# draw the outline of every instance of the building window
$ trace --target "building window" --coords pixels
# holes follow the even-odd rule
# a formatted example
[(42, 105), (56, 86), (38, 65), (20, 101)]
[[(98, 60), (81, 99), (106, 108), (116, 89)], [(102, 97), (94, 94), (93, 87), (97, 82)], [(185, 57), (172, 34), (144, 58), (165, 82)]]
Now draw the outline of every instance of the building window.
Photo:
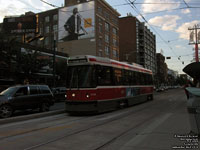
[(99, 49), (98, 56), (102, 57), (103, 56), (102, 49)]
[(45, 33), (49, 33), (50, 30), (48, 29), (50, 29), (49, 26), (46, 26), (45, 29)]
[(61, 48), (61, 52), (65, 53), (64, 52), (64, 48)]
[(119, 52), (115, 49), (113, 49), (113, 56), (116, 58), (120, 57), (119, 56)]
[(118, 57), (117, 50), (113, 49), (113, 55), (116, 59)]
[(49, 43), (49, 37), (46, 37), (45, 39), (45, 43), (43, 44), (48, 45)]
[(106, 21), (105, 24), (105, 30), (109, 32), (110, 25), (109, 27), (109, 25)]
[(57, 25), (53, 25), (53, 31), (55, 31), (56, 32), (58, 28), (58, 26)]
[(110, 50), (109, 46), (106, 45), (105, 48), (105, 55), (109, 56), (110, 54)]
[(43, 28), (41, 26), (40, 30), (40, 34), (43, 34)]
[(99, 38), (98, 46), (101, 47), (102, 45), (102, 38)]
[(104, 11), (104, 17), (107, 19), (109, 19), (110, 16), (108, 12)]
[(102, 24), (102, 20), (103, 19), (99, 18), (98, 19), (99, 24)]
[(115, 39), (113, 39), (113, 46), (116, 47), (117, 47), (117, 40)]
[(109, 43), (109, 35), (105, 34), (105, 42), (108, 43)]
[(53, 20), (56, 21), (58, 20), (58, 15), (56, 14), (54, 15), (53, 16)]
[(102, 24), (99, 24), (99, 33), (102, 33), (103, 32), (103, 28)]
[(115, 28), (113, 28), (113, 34), (116, 35), (117, 35), (117, 29)]
[(101, 7), (98, 7), (98, 10), (97, 10), (99, 14), (102, 14), (103, 11)]
[(116, 17), (112, 17), (112, 22), (116, 25), (118, 25), (118, 18)]
[(49, 22), (50, 20), (49, 16), (46, 16), (45, 18), (45, 22)]

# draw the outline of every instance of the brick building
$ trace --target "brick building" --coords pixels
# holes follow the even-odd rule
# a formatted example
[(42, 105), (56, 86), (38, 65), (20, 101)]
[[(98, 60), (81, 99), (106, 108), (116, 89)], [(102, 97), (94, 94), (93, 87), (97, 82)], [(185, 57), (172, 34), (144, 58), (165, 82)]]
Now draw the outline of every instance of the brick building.
[[(88, 32), (77, 40), (63, 41), (59, 38), (58, 45), (58, 51), (64, 52), (68, 54), (70, 55), (68, 56), (77, 55), (92, 55), (111, 58), (117, 60), (119, 60), (119, 37), (118, 35), (119, 31), (118, 18), (120, 14), (107, 3), (106, 1), (102, 0), (90, 0), (92, 1), (86, 0), (65, 0), (65, 8), (61, 8), (59, 14), (59, 16), (61, 19), (65, 11), (69, 12), (72, 11), (75, 7), (82, 10), (80, 12), (82, 18), (81, 21), (83, 22), (83, 26), (87, 31)], [(59, 25), (59, 29), (63, 27), (62, 22)]]
[(52, 9), (54, 10), (50, 10), (43, 12), (41, 12), (37, 14), (38, 18), (38, 28), (39, 34), (43, 36), (44, 37), (43, 40), (38, 39), (37, 42), (37, 44), (41, 46), (49, 49), (53, 49), (53, 45), (54, 37), (55, 35), (55, 40), (58, 41), (58, 9)]
[(120, 61), (132, 62), (140, 64), (149, 69), (153, 71), (154, 74), (156, 74), (157, 67), (156, 60), (156, 36), (146, 27), (144, 23), (142, 23), (135, 17), (130, 15), (130, 16), (120, 18), (119, 21), (119, 37), (120, 39), (119, 43), (120, 51)]
[(166, 63), (165, 62), (165, 58), (161, 53), (157, 53), (156, 55), (157, 59), (157, 72), (156, 77), (157, 81), (157, 85), (162, 85), (166, 84), (167, 80), (168, 72), (168, 68)]

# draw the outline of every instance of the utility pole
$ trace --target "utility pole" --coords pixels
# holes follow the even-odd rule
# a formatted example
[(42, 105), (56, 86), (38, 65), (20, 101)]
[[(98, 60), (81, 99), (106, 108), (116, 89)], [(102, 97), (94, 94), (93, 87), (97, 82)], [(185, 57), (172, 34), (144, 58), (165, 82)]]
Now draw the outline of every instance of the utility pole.
[(54, 31), (53, 47), (53, 87), (57, 86), (56, 85), (56, 78), (55, 80), (56, 76), (55, 74), (56, 74), (55, 68), (56, 70), (55, 64), (56, 50), (56, 35)]
[(199, 62), (199, 57), (198, 48), (198, 44), (200, 44), (200, 31), (198, 33), (199, 28), (200, 29), (200, 25), (196, 25), (198, 24), (194, 25), (194, 27), (190, 28), (187, 29), (190, 30), (191, 30), (189, 44), (191, 45), (195, 45), (195, 58), (196, 62)]

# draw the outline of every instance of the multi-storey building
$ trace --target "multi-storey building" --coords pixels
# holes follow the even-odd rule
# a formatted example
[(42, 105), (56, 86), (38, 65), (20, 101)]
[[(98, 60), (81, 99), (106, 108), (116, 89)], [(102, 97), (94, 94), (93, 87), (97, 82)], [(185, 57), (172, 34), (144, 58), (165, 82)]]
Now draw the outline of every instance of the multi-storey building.
[(40, 34), (43, 38), (43, 40), (38, 39), (37, 42), (38, 42), (37, 44), (48, 49), (53, 49), (53, 45), (55, 39), (57, 44), (58, 38), (58, 9), (52, 9), (54, 10), (50, 10), (43, 12), (41, 12), (37, 14), (38, 18), (38, 26), (39, 36)]
[[(32, 45), (36, 45), (40, 47), (46, 48), (53, 51), (55, 50), (59, 52), (66, 53), (70, 56), (75, 55), (92, 55), (104, 57), (108, 57), (119, 61), (119, 37), (118, 35), (119, 31), (118, 18), (120, 14), (114, 9), (104, 0), (65, 0), (65, 6), (51, 10), (46, 11), (36, 14), (36, 23), (37, 25), (36, 29), (36, 33), (29, 33), (25, 35), (22, 41), (28, 43)], [(66, 28), (66, 23), (73, 14), (74, 8), (78, 9), (78, 14), (80, 18), (80, 31), (77, 39), (66, 38), (69, 33)], [(76, 20), (74, 24), (77, 24)]]
[[(111, 58), (119, 61), (119, 37), (118, 35), (119, 31), (118, 18), (120, 14), (107, 3), (106, 1), (102, 0), (65, 0), (65, 7), (59, 10), (59, 24), (58, 47), (58, 51), (65, 52), (70, 56), (75, 55), (92, 55)], [(78, 9), (81, 20), (81, 28), (83, 31), (79, 32), (78, 38), (74, 40), (67, 40), (63, 35), (66, 31), (65, 25), (76, 7)], [(66, 32), (65, 36), (68, 34)]]
[(137, 18), (132, 16), (133, 15), (128, 15), (130, 16), (124, 17), (119, 19), (119, 34), (120, 42), (119, 40), (120, 46), (120, 59), (121, 61), (125, 61), (130, 63), (132, 62), (140, 64), (149, 69), (153, 71), (154, 74), (156, 74), (157, 65), (156, 64), (156, 38), (154, 34), (145, 26), (145, 24), (140, 22)]
[(159, 85), (166, 84), (167, 80), (167, 76), (168, 68), (166, 63), (165, 62), (165, 58), (161, 53), (157, 53), (156, 55), (157, 59), (157, 75), (156, 73), (157, 83)]

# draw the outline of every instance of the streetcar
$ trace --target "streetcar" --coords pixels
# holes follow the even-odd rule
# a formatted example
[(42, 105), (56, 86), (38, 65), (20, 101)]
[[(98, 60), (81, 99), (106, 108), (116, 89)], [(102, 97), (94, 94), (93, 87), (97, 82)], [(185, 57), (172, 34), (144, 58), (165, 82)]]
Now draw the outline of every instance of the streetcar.
[(123, 62), (121, 62), (107, 58), (92, 56), (75, 56), (68, 59), (67, 75), (66, 86), (67, 88), (65, 106), (66, 112), (71, 113), (77, 113), (86, 112), (99, 113), (113, 110), (134, 105), (138, 103), (144, 102), (148, 100), (153, 100), (153, 86), (152, 71), (144, 68), (137, 64), (130, 64)]

